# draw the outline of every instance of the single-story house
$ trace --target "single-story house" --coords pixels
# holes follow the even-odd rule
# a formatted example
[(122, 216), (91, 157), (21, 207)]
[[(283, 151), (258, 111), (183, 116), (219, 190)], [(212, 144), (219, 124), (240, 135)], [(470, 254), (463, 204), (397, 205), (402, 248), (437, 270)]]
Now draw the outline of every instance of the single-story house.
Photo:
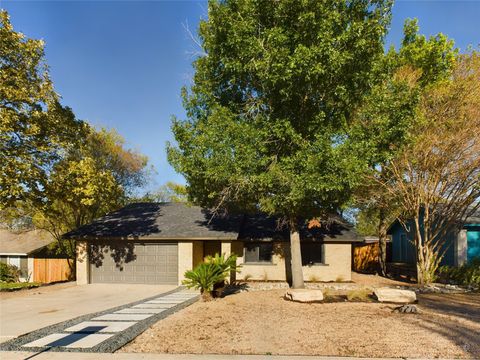
[[(478, 210), (464, 221), (464, 223), (460, 225), (454, 230), (450, 232), (443, 238), (445, 254), (440, 265), (460, 266), (471, 261), (473, 258), (480, 257), (480, 210)], [(392, 261), (395, 263), (400, 263), (415, 264), (415, 248), (413, 242), (413, 235), (412, 231), (406, 231), (397, 219), (390, 227), (388, 232), (392, 238)]]
[(40, 230), (32, 230), (17, 232), (11, 231), (7, 229), (0, 229), (0, 262), (16, 266), (20, 271), (20, 281), (27, 281), (47, 283), (51, 282), (67, 280), (70, 276), (70, 271), (68, 265), (68, 260), (64, 257), (53, 256), (47, 249), (48, 245), (55, 241), (48, 232)]
[[(217, 253), (229, 254), (234, 253), (238, 256), (238, 264), (242, 264), (241, 272), (235, 275), (239, 279), (286, 281), (290, 278), (290, 269), (289, 233), (287, 229), (279, 229), (275, 218), (261, 214), (249, 215), (213, 216), (208, 210), (182, 203), (136, 203), (127, 206), (106, 216), (66, 234), (64, 238), (75, 239), (77, 246), (77, 284), (101, 283), (181, 284), (185, 271), (192, 269), (203, 260), (205, 256)], [(351, 280), (351, 244), (358, 239), (351, 226), (338, 216), (331, 219), (328, 226), (308, 230), (307, 225), (300, 230), (304, 280), (334, 281)]]

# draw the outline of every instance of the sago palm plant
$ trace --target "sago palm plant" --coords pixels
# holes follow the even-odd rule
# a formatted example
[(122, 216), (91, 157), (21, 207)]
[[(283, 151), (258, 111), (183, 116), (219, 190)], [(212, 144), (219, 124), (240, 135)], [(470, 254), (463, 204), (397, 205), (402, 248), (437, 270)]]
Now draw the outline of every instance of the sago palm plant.
[(237, 256), (233, 254), (227, 257), (224, 255), (215, 254), (215, 256), (210, 256), (206, 257), (204, 263), (199, 264), (196, 268), (185, 273), (185, 280), (181, 283), (188, 288), (199, 289), (202, 295), (203, 300), (206, 301), (210, 300), (214, 297), (219, 297), (225, 285), (225, 281), (230, 275), (232, 271), (238, 271), (240, 266), (237, 266)]
[(212, 293), (214, 289), (215, 284), (224, 281), (225, 277), (224, 270), (215, 263), (200, 263), (196, 268), (185, 273), (185, 279), (182, 283), (188, 288), (193, 288), (201, 291), (202, 298), (204, 301), (208, 301), (212, 299)]

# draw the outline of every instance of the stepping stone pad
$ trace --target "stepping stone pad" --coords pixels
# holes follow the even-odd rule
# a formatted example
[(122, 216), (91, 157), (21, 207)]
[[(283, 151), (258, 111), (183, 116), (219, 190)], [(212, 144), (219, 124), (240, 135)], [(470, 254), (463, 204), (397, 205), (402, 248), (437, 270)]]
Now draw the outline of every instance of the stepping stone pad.
[(81, 348), (90, 348), (101, 343), (102, 342), (113, 336), (113, 334), (89, 334), (81, 333), (63, 334), (55, 333), (26, 344), (22, 346), (27, 347), (58, 347)]
[(160, 301), (153, 300), (145, 302), (145, 304), (153, 304), (164, 305), (170, 307), (172, 307), (178, 305), (178, 303), (170, 302), (166, 302)]
[(153, 300), (169, 300), (182, 301), (186, 301), (191, 299), (195, 297), (166, 297), (162, 298), (157, 298)]
[(113, 312), (116, 314), (157, 314), (166, 310), (167, 309), (159, 308), (128, 308)]
[(86, 321), (63, 330), (69, 332), (87, 332), (96, 333), (101, 332), (101, 333), (105, 332), (109, 332), (113, 333), (123, 331), (137, 323), (135, 322), (125, 322), (115, 321), (109, 322), (103, 321)]
[(112, 314), (108, 314), (102, 315), (98, 317), (93, 318), (92, 320), (97, 320), (116, 321), (136, 321), (143, 320), (147, 318), (152, 316), (154, 314), (122, 314), (110, 313)]
[(75, 342), (70, 345), (69, 345), (65, 347), (74, 348), (90, 348), (99, 344), (111, 337), (114, 335), (112, 334), (89, 334), (89, 335), (85, 337), (80, 340)]
[(157, 304), (141, 303), (143, 304), (139, 304), (132, 307), (133, 308), (138, 309), (136, 308), (151, 309), (167, 309), (171, 307), (172, 307), (173, 304)]

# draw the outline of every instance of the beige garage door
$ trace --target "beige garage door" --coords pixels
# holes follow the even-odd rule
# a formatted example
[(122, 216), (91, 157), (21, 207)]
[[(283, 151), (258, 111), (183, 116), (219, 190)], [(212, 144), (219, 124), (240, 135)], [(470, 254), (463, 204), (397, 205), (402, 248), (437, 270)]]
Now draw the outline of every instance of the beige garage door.
[(146, 243), (118, 241), (119, 242), (102, 243), (90, 244), (89, 260), (90, 262), (90, 283), (127, 283), (150, 284), (178, 284), (178, 254), (177, 243)]

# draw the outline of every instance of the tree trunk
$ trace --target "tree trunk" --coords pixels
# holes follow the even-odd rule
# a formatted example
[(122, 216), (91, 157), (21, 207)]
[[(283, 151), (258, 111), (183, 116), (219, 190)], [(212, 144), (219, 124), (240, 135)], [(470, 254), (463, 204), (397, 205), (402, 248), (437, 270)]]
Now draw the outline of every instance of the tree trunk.
[(300, 288), (304, 288), (301, 251), (300, 240), (300, 235), (298, 229), (298, 225), (296, 220), (290, 220), (290, 238), (291, 260), (292, 283), (292, 287), (296, 289)]
[(379, 263), (380, 271), (382, 276), (387, 276), (387, 270), (386, 266), (387, 258), (386, 254), (387, 250), (387, 230), (388, 226), (386, 222), (385, 210), (381, 208), (379, 216), (379, 227), (378, 231), (379, 237)]

